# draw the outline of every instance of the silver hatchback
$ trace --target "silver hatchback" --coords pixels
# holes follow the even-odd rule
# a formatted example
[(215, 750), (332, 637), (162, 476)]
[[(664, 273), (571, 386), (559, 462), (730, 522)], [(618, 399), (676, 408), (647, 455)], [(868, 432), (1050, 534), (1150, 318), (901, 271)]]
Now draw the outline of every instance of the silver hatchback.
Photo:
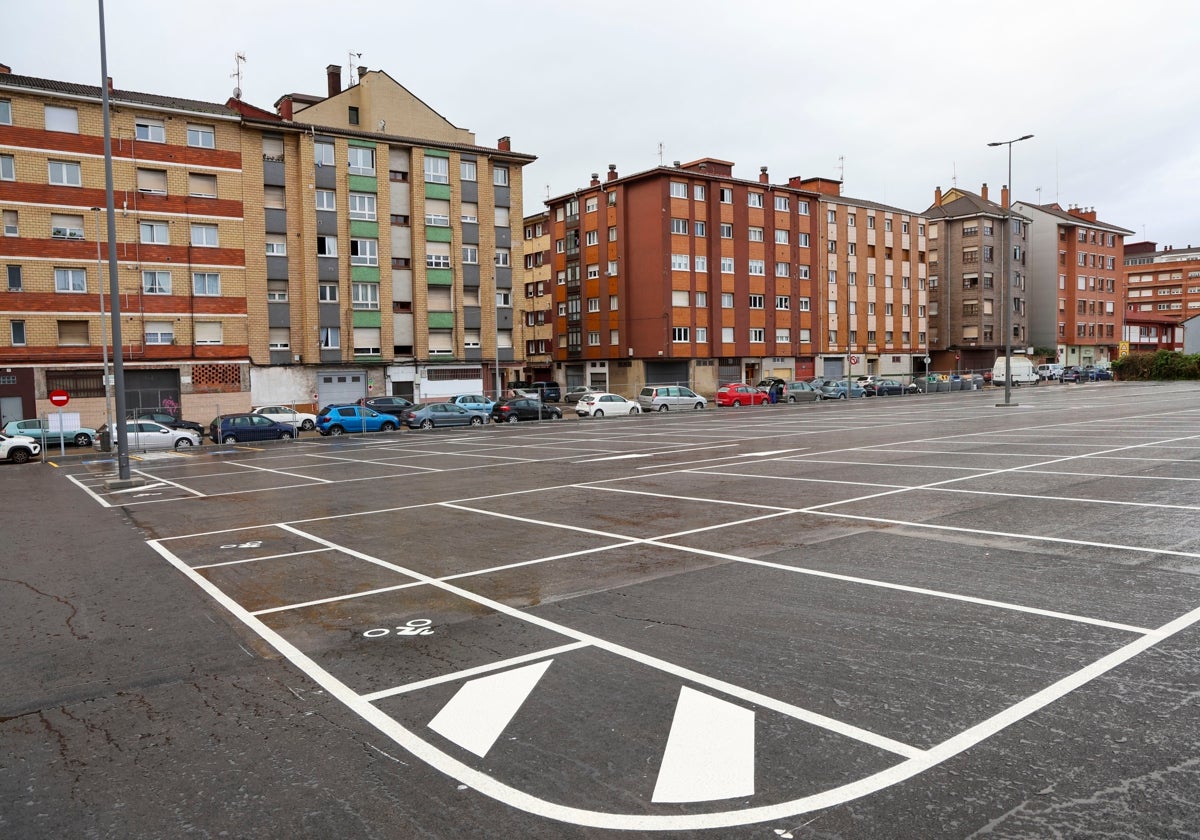
[(649, 386), (642, 388), (636, 400), (643, 411), (667, 411), (673, 408), (680, 408), (701, 410), (706, 407), (707, 400), (690, 389), (682, 386)]

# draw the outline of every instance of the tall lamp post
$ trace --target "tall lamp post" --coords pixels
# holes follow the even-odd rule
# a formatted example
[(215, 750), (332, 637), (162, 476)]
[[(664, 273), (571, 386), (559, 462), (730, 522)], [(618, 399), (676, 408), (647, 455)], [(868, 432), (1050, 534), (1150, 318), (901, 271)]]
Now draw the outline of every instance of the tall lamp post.
[(111, 409), (111, 390), (109, 369), (108, 344), (104, 295), (104, 281), (102, 275), (102, 269), (100, 235), (100, 213), (103, 208), (93, 207), (96, 231), (97, 256), (100, 320), (102, 348), (106, 426), (109, 434), (109, 449), (111, 449), (114, 431)]
[(1006, 231), (1005, 238), (1006, 251), (1004, 265), (1005, 271), (1004, 275), (1005, 291), (1004, 297), (1002, 327), (1005, 333), (1005, 394), (1003, 406), (1011, 406), (1011, 349), (1012, 330), (1010, 325), (1012, 302), (1012, 279), (1011, 275), (1012, 253), (1012, 205), (1014, 192), (1012, 178), (1012, 144), (1033, 138), (1034, 134), (1028, 134), (1011, 140), (990, 142), (986, 145), (991, 147), (1008, 146), (1008, 200), (1004, 209), (1004, 218)]

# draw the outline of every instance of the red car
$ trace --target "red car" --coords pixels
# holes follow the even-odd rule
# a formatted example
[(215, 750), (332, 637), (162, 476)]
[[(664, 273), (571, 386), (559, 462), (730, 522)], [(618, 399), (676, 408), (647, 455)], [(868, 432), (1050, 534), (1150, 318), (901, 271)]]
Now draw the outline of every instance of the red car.
[(769, 403), (769, 397), (767, 393), (745, 383), (722, 385), (718, 390), (716, 396), (716, 403), (718, 407), (739, 407), (743, 405), (757, 405)]

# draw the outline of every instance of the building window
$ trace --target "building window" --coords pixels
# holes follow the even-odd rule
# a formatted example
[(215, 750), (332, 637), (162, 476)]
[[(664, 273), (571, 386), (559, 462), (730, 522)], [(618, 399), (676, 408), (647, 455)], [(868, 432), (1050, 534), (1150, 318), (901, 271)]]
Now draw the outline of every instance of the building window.
[(790, 277), (790, 270), (791, 266), (790, 263), (782, 262), (777, 262), (775, 274), (776, 277), (786, 278)]
[(707, 343), (707, 328), (701, 327), (697, 327), (695, 330), (695, 339), (697, 343)]
[(58, 239), (84, 239), (83, 216), (52, 213), (50, 218), (51, 224), (51, 237)]
[(764, 296), (757, 294), (750, 294), (748, 298), (748, 305), (750, 309), (764, 309)]
[(272, 280), (267, 282), (267, 301), (270, 303), (283, 303), (287, 302), (289, 298), (288, 289), (288, 284), (286, 280)]
[(222, 323), (217, 321), (204, 321), (194, 323), (194, 344), (199, 345), (219, 345), (223, 343), (223, 330)]
[(11, 100), (4, 99), (0, 101), (0, 124), (7, 125), (12, 125)]
[(726, 223), (720, 223), (720, 237), (724, 239), (733, 239), (733, 228), (732, 224)]
[(786, 344), (790, 343), (790, 328), (777, 328), (776, 331), (775, 342), (782, 344)]
[(136, 173), (137, 188), (139, 192), (164, 195), (167, 193), (167, 174), (166, 170), (147, 169), (137, 168)]
[(350, 239), (350, 265), (373, 266), (378, 266), (378, 241), (373, 239)]
[(58, 341), (59, 346), (86, 346), (90, 345), (89, 326), (87, 320), (59, 320), (57, 323)]
[(219, 243), (218, 236), (218, 229), (216, 225), (204, 224), (191, 224), (191, 245), (198, 247), (218, 247)]
[(599, 276), (599, 264), (591, 264), (587, 266), (587, 279), (597, 279)]
[(677, 307), (686, 307), (690, 305), (690, 294), (688, 290), (672, 290), (672, 306)]
[(144, 340), (147, 345), (169, 345), (174, 343), (173, 323), (170, 321), (149, 321), (145, 323)]
[(215, 148), (215, 132), (214, 128), (210, 126), (194, 125), (187, 126), (187, 145), (192, 147), (205, 148), (211, 149)]
[(164, 124), (162, 120), (146, 118), (135, 118), (135, 139), (145, 142), (162, 143), (166, 143)]
[(54, 272), (55, 282), (55, 291), (62, 293), (79, 293), (86, 292), (86, 273), (84, 269), (74, 268), (55, 268)]
[(45, 127), (47, 131), (65, 132), (78, 134), (78, 113), (75, 108), (71, 108), (47, 105), (45, 109)]
[(7, 265), (7, 290), (10, 292), (19, 292), (23, 290), (22, 269), (22, 265)]
[(675, 218), (671, 218), (671, 233), (674, 234), (686, 235), (688, 233), (689, 225), (687, 219)]
[(809, 202), (807, 201), (798, 200), (797, 203), (798, 215), (809, 215), (810, 213)]
[(758, 192), (748, 192), (748, 206), (754, 208), (762, 208), (764, 205), (764, 201), (763, 194)]
[(686, 199), (688, 194), (686, 183), (676, 182), (672, 181), (670, 184), (670, 196), (673, 198), (682, 198)]
[(49, 183), (53, 185), (76, 186), (81, 186), (81, 175), (80, 164), (76, 162), (58, 161), (52, 160), (48, 162)]
[(338, 286), (333, 283), (321, 283), (318, 287), (318, 301), (321, 303), (337, 303), (339, 299), (339, 293)]
[(509, 176), (509, 169), (506, 167), (496, 167), (493, 171), (493, 186), (508, 187), (510, 183)]
[(587, 335), (587, 341), (589, 346), (600, 346), (600, 335), (599, 331), (589, 331)]
[(460, 209), (460, 220), (465, 223), (471, 223), (473, 224), (478, 222), (478, 207), (477, 203), (471, 202), (462, 202)]
[(496, 305), (499, 307), (512, 307), (512, 296), (510, 290), (498, 290), (495, 295), (496, 301)]
[(265, 242), (265, 252), (267, 256), (286, 256), (287, 250), (287, 242), (285, 234), (267, 234)]
[(690, 329), (686, 327), (674, 327), (672, 330), (672, 341), (675, 343), (685, 343), (690, 342)]
[(585, 202), (585, 212), (592, 213), (597, 212), (598, 208), (598, 198), (594, 196), (593, 197), (587, 198)]
[(427, 155), (424, 159), (424, 174), (426, 183), (449, 184), (449, 161), (447, 158), (431, 156)]
[(765, 330), (761, 328), (751, 328), (749, 331), (749, 339), (750, 343), (765, 343)]
[(317, 235), (316, 242), (317, 255), (320, 257), (337, 257), (337, 239), (333, 236), (325, 236)]
[(797, 279), (810, 279), (810, 267), (807, 265), (799, 265), (797, 268)]
[(806, 297), (799, 297), (798, 300), (798, 310), (804, 312), (810, 311), (810, 299)]
[(810, 235), (807, 233), (797, 233), (797, 246), (802, 247), (808, 248), (810, 244)]
[(764, 232), (762, 227), (752, 227), (754, 226), (748, 228), (747, 237), (750, 242), (760, 242), (764, 241)]
[(748, 260), (748, 274), (756, 276), (765, 276), (765, 260)]
[(790, 207), (790, 201), (788, 196), (782, 195), (776, 195), (774, 201), (775, 210), (783, 212), (789, 211)]
[(142, 272), (142, 281), (144, 294), (151, 295), (167, 295), (171, 294), (171, 272), (167, 271), (156, 271), (148, 270)]
[(143, 244), (169, 244), (169, 228), (167, 222), (152, 222), (144, 221), (139, 223), (140, 241)]
[(318, 189), (315, 194), (316, 210), (321, 211), (336, 211), (336, 195), (334, 191)]
[(671, 266), (672, 270), (686, 271), (690, 271), (690, 257), (686, 254), (671, 254)]
[(464, 160), (460, 162), (460, 180), (465, 181), (473, 182), (477, 181), (477, 165), (475, 161)]
[(510, 250), (506, 248), (497, 248), (495, 252), (494, 265), (499, 268), (508, 268), (511, 264), (511, 259)]
[(775, 229), (775, 244), (789, 244), (789, 232), (785, 229)]
[(721, 273), (726, 274), (734, 274), (734, 258), (730, 257), (721, 257)]
[(478, 264), (478, 247), (464, 245), (462, 248), (462, 260), (464, 264), (469, 264), (473, 265)]
[(722, 293), (721, 298), (721, 308), (732, 309), (734, 306), (734, 295), (731, 293)]
[[(188, 187), (189, 195), (196, 197), (216, 198), (217, 194), (217, 176), (210, 174), (188, 173)], [(165, 184), (165, 172), (163, 190), (164, 194), (166, 190)]]
[(347, 150), (348, 158), (348, 170), (350, 174), (372, 176), (376, 174), (375, 165), (375, 149), (356, 146), (349, 146)]
[(735, 339), (733, 327), (722, 327), (721, 334), (721, 339), (723, 343), (732, 344)]
[(377, 221), (376, 202), (376, 195), (367, 193), (358, 193), (350, 192), (349, 197), (349, 219), (372, 221)]
[(15, 180), (15, 174), (14, 159), (12, 155), (0, 155), (0, 180), (5, 180), (10, 181)]
[(775, 301), (775, 310), (784, 311), (790, 310), (790, 296), (776, 296)]
[(377, 283), (351, 283), (352, 297), (352, 308), (356, 310), (376, 310), (380, 309), (379, 298), (379, 288)]
[(220, 296), (220, 274), (215, 272), (193, 272), (193, 294), (197, 296)]
[(336, 349), (340, 348), (340, 328), (336, 327), (319, 327), (319, 344), (322, 349)]
[(14, 346), (24, 346), (26, 343), (25, 320), (14, 320), (10, 322), (10, 328), (11, 344)]
[(719, 197), (720, 203), (727, 204), (733, 204), (733, 192), (731, 188), (720, 188), (719, 193)]

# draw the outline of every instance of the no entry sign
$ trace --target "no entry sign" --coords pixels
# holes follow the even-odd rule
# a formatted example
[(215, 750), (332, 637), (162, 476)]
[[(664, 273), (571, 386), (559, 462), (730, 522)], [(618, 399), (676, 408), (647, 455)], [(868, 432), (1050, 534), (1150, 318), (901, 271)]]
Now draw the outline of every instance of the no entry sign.
[(70, 399), (68, 391), (62, 390), (55, 390), (50, 392), (48, 397), (50, 402), (54, 405), (60, 407), (67, 405)]

